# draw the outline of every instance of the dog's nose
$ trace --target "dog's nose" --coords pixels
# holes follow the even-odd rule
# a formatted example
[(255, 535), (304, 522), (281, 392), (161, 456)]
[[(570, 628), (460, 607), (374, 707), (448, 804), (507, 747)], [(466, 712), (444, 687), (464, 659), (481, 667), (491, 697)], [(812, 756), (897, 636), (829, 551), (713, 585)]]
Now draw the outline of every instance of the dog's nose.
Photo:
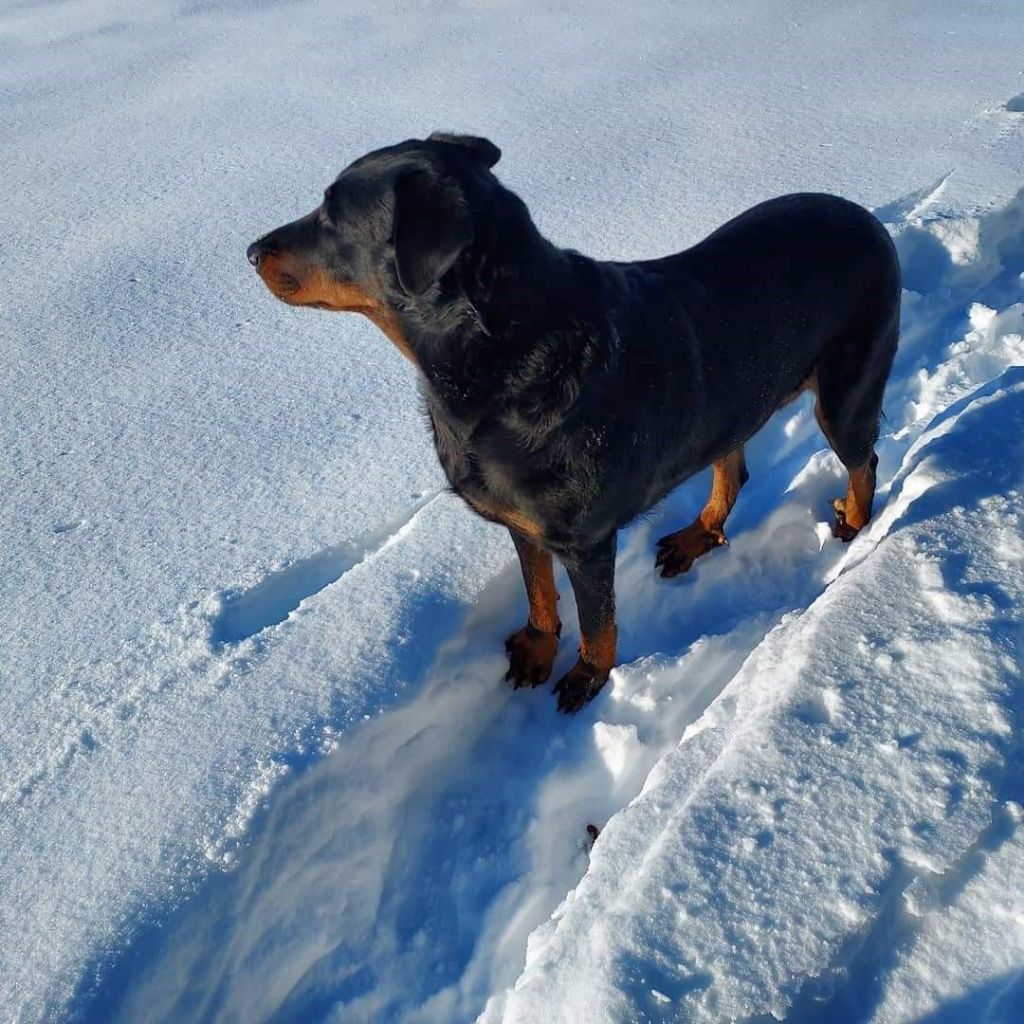
[(253, 267), (258, 268), (261, 260), (265, 253), (264, 249), (260, 241), (256, 241), (247, 247), (246, 254), (248, 261)]

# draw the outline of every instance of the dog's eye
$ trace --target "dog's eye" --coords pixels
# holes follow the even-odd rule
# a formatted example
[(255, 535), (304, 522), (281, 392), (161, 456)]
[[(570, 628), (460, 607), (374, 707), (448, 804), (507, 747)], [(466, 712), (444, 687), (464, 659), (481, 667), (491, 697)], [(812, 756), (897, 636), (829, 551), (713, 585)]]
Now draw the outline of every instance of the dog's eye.
[(317, 220), (321, 225), (331, 227), (334, 225), (327, 208), (325, 197), (325, 203), (321, 205), (317, 213)]

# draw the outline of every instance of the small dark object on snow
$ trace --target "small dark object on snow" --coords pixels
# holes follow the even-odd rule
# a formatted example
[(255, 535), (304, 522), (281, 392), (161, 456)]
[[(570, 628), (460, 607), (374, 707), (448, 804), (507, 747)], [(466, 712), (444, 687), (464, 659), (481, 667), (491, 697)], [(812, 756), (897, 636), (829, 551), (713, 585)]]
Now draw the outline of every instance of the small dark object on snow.
[(342, 171), (313, 212), (258, 239), (246, 254), (272, 293), (292, 305), (359, 312), (371, 319), (417, 367), (437, 452), (452, 489), (483, 517), (508, 527), (517, 550), (529, 600), (528, 625), (508, 639), (509, 679), (516, 688), (544, 684), (552, 672), (560, 627), (551, 555), (563, 562), (575, 593), (581, 632), (579, 659), (555, 687), (560, 711), (576, 712), (602, 689), (616, 660), (614, 580), (617, 532), (698, 471), (712, 467), (712, 494), (694, 523), (659, 540), (656, 566), (665, 578), (687, 572), (697, 558), (726, 544), (724, 523), (747, 476), (743, 445), (776, 411), (806, 389), (814, 392), (817, 423), (848, 472), (847, 494), (835, 503), (834, 535), (849, 542), (869, 520), (875, 486), (875, 451), (883, 393), (897, 345), (901, 288), (897, 255), (886, 229), (865, 209), (836, 196), (807, 193), (773, 199), (744, 212), (683, 253), (639, 262), (599, 262), (543, 239), (522, 202), (491, 173), (501, 151), (486, 139), (438, 133), (369, 153)]

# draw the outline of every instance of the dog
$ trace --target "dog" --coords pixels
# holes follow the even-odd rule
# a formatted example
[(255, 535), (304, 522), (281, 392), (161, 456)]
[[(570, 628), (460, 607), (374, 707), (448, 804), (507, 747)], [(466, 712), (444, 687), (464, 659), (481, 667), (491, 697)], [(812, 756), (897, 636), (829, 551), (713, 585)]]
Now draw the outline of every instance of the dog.
[(551, 556), (563, 563), (575, 594), (581, 638), (577, 662), (554, 686), (561, 712), (577, 712), (600, 691), (616, 661), (614, 577), (617, 533), (697, 471), (712, 467), (711, 495), (695, 521), (657, 541), (656, 569), (672, 578), (727, 541), (723, 527), (747, 475), (743, 445), (780, 407), (810, 388), (818, 426), (849, 474), (845, 496), (834, 501), (833, 535), (849, 542), (871, 518), (881, 405), (898, 340), (901, 281), (897, 255), (886, 229), (867, 210), (836, 196), (808, 193), (783, 196), (750, 208), (683, 253), (639, 262), (600, 262), (548, 242), (535, 226), (524, 203), (492, 173), (501, 150), (482, 137), (438, 133), (371, 152), (344, 169), (312, 213), (268, 233), (247, 248), (247, 257), (273, 295), (290, 304), (368, 316), (416, 367), (438, 457), (452, 489), (479, 515), (508, 529), (519, 558), (529, 605), (528, 622), (505, 642), (513, 687), (543, 685), (551, 675), (561, 629)]

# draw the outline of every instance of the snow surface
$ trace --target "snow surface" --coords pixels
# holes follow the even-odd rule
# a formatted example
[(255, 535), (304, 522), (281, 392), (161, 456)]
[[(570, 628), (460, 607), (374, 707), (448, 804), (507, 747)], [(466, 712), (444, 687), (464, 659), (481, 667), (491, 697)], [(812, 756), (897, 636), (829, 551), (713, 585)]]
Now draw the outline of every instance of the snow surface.
[[(1024, 156), (1019, 5), (840, 3), (589, 4), (587, 14), (551, 2), (412, 5), (224, 2), (121, 4), (77, 1), (0, 5), (0, 93), (5, 129), (0, 405), (5, 442), (0, 462), (0, 1016), (17, 1020), (645, 1021), (1015, 1021), (1024, 1017), (1024, 772), (1020, 746), (1024, 372)], [(310, 205), (340, 166), (367, 148), (438, 127), (485, 132), (506, 151), (498, 171), (557, 242), (624, 259), (680, 249), (755, 200), (801, 187), (836, 191), (875, 208), (896, 234), (906, 274), (903, 342), (886, 403), (878, 518), (849, 549), (832, 542), (823, 520), (842, 478), (804, 403), (783, 411), (748, 449), (752, 477), (730, 522), (731, 543), (676, 586), (653, 577), (652, 539), (693, 516), (707, 481), (693, 481), (624, 537), (618, 566), (623, 664), (602, 697), (573, 721), (557, 716), (547, 692), (511, 694), (501, 686), (501, 638), (521, 622), (524, 604), (510, 543), (444, 492), (405, 362), (365, 323), (275, 305), (243, 262), (247, 242)]]

